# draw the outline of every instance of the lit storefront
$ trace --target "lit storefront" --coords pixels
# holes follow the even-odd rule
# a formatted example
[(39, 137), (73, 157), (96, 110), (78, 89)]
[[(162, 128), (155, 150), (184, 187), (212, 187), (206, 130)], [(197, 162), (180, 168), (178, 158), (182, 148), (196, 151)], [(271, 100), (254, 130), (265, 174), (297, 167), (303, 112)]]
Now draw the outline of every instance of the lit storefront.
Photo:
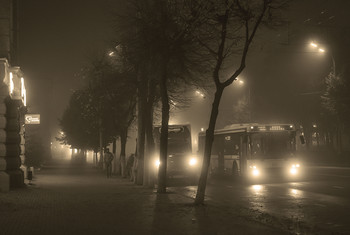
[(0, 139), (0, 191), (7, 191), (11, 188), (20, 187), (24, 185), (24, 173), (25, 167), (21, 165), (24, 163), (25, 143), (24, 133), (25, 129), (24, 120), (24, 116), (26, 112), (26, 93), (25, 82), (23, 74), (19, 67), (11, 67), (6, 59), (0, 57)]

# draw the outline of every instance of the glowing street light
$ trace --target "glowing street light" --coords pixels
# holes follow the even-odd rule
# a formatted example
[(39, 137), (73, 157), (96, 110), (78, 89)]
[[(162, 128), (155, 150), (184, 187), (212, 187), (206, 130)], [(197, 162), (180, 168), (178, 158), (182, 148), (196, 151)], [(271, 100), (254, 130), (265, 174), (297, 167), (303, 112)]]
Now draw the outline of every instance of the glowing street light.
[(206, 98), (205, 97), (204, 93), (200, 92), (202, 91), (196, 90), (196, 94), (202, 97), (202, 98)]
[[(317, 43), (313, 42), (312, 43), (311, 41), (310, 46), (314, 48), (318, 48), (318, 52), (323, 54), (324, 53), (327, 51), (323, 48), (319, 47), (319, 45)], [(330, 53), (329, 52), (330, 58), (331, 56), (333, 66), (332, 71), (332, 72), (335, 76), (336, 71), (335, 62), (333, 55)]]

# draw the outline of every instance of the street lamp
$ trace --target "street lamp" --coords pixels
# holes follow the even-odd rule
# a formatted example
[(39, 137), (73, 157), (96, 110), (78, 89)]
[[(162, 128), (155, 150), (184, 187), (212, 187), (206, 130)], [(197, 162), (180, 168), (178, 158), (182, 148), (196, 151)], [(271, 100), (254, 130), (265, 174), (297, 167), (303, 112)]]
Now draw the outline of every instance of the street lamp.
[(199, 95), (200, 97), (205, 98), (205, 97), (204, 93), (198, 90), (195, 91), (196, 95)]
[[(320, 45), (314, 42), (312, 42), (311, 41), (310, 46), (314, 48), (318, 48), (318, 52), (323, 54), (324, 52), (325, 54), (326, 50), (324, 48), (320, 47)], [(332, 72), (335, 77), (336, 73), (335, 61), (333, 56), (330, 52), (329, 55), (331, 57), (332, 63)]]

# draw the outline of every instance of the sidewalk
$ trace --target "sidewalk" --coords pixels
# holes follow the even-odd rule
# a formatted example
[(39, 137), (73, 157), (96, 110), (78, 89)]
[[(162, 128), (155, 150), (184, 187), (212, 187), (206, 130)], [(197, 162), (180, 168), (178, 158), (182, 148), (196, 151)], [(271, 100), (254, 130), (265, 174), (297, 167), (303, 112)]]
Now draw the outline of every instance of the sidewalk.
[(103, 171), (89, 167), (77, 167), (62, 166), (45, 168), (35, 174), (33, 184), (21, 189), (14, 190), (7, 193), (0, 193), (0, 234), (101, 234), (244, 234), (290, 234), (285, 230), (272, 225), (267, 221), (263, 223), (257, 219), (245, 216), (243, 208), (228, 208), (224, 206), (209, 203), (205, 206), (193, 207), (193, 199), (176, 193), (158, 194), (153, 190), (141, 186), (137, 186), (125, 179), (121, 179), (117, 176), (107, 179)]

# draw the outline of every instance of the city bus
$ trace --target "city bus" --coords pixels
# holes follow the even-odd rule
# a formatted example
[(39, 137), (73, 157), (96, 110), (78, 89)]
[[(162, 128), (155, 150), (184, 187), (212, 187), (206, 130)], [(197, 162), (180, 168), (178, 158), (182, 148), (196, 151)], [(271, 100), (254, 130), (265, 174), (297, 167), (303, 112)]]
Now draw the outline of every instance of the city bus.
[[(299, 178), (302, 172), (302, 166), (300, 160), (297, 156), (296, 151), (296, 130), (293, 124), (265, 124), (250, 123), (246, 124), (233, 124), (219, 130), (215, 130), (214, 135), (214, 139), (212, 147), (211, 158), (209, 171), (211, 175), (220, 175), (243, 176), (249, 179), (265, 179), (274, 176), (278, 173), (293, 179)], [(205, 137), (205, 132), (199, 132), (199, 154), (203, 155), (204, 151)]]
[[(168, 125), (168, 143), (167, 174), (168, 177), (189, 177), (193, 178), (197, 176), (199, 168), (198, 166), (199, 162), (196, 155), (192, 154), (191, 128), (190, 124), (180, 124), (176, 125)], [(156, 155), (154, 161), (157, 170), (160, 164), (159, 160), (160, 144), (161, 126), (153, 126), (153, 134), (155, 142), (156, 151)]]

